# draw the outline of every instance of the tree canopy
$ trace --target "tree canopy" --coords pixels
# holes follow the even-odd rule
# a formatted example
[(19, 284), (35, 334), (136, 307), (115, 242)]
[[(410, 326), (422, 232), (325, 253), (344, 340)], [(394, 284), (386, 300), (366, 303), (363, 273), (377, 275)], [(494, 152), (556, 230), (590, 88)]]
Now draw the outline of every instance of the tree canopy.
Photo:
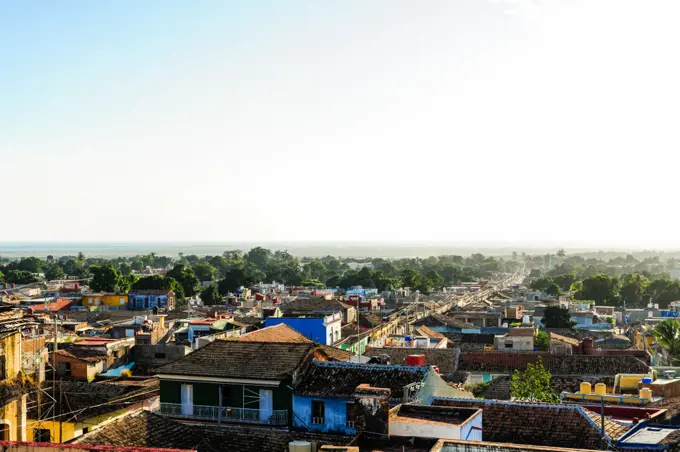
[(510, 395), (513, 400), (519, 400), (536, 402), (559, 403), (559, 398), (551, 385), (551, 381), (552, 375), (543, 365), (542, 359), (539, 357), (536, 364), (528, 364), (527, 369), (523, 372), (515, 370), (511, 378), (510, 387)]

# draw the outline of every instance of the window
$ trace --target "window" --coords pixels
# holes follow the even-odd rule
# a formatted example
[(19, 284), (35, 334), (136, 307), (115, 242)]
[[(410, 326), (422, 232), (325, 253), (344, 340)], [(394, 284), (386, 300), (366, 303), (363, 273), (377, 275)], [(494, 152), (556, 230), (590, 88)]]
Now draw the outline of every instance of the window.
[(347, 402), (346, 405), (346, 423), (347, 427), (352, 428), (356, 428), (356, 421), (358, 417), (360, 409), (356, 403), (351, 403)]
[(312, 403), (312, 425), (321, 425), (325, 424), (325, 405), (323, 401), (313, 400)]
[(51, 442), (51, 437), (50, 430), (48, 429), (43, 429), (35, 428), (37, 429), (33, 429), (33, 432), (34, 442)]
[(67, 362), (61, 362), (60, 365), (60, 372), (61, 376), (66, 377), (71, 377), (71, 363)]
[(222, 407), (233, 407), (234, 400), (233, 400), (231, 388), (230, 386), (223, 386), (222, 389)]
[(90, 428), (88, 427), (84, 427), (83, 430), (83, 434), (85, 434), (89, 432)]
[(155, 359), (165, 360), (166, 358), (166, 354), (164, 353), (155, 353), (154, 356)]
[(505, 342), (505, 348), (508, 349), (508, 348), (511, 349), (513, 348), (513, 342)]
[(7, 357), (5, 356), (0, 356), (0, 380), (5, 380), (6, 378), (6, 361)]

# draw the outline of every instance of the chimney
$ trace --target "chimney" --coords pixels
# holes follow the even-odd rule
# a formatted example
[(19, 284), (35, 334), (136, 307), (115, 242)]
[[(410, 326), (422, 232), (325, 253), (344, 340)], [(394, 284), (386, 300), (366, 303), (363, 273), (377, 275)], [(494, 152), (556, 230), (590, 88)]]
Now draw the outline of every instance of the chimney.
[(366, 384), (361, 384), (355, 389), (354, 398), (361, 411), (361, 415), (363, 418), (363, 428), (364, 436), (368, 438), (382, 439), (389, 436), (389, 413), (390, 409), (389, 402), (389, 398), (391, 395), (391, 390), (387, 388), (376, 388)]

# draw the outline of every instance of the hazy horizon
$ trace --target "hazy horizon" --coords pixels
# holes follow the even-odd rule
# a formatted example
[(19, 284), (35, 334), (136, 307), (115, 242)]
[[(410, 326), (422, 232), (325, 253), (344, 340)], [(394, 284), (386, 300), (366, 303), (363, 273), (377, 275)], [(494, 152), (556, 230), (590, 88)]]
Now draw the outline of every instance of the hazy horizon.
[[(44, 257), (48, 255), (62, 256), (73, 255), (82, 252), (90, 257), (106, 257), (119, 256), (126, 257), (153, 252), (159, 255), (176, 256), (180, 253), (201, 255), (218, 255), (225, 251), (237, 249), (245, 251), (257, 246), (261, 246), (275, 250), (285, 250), (299, 257), (318, 257), (329, 255), (341, 257), (372, 258), (389, 258), (424, 257), (444, 255), (461, 255), (466, 256), (476, 253), (498, 256), (510, 255), (514, 252), (530, 254), (556, 253), (561, 247), (515, 245), (507, 244), (470, 244), (436, 243), (340, 242), (304, 241), (292, 242), (261, 242), (239, 241), (209, 242), (162, 241), (138, 242), (0, 242), (0, 257), (14, 258), (32, 256)], [(680, 254), (679, 249), (583, 248), (573, 247), (566, 249), (567, 254), (580, 254), (593, 255), (599, 253), (653, 253)]]

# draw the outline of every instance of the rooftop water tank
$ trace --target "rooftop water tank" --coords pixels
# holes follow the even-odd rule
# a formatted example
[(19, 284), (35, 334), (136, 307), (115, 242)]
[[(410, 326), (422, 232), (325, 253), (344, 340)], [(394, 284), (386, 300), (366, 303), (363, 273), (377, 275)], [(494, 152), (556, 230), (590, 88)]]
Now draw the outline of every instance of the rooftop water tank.
[(602, 383), (597, 383), (595, 386), (595, 394), (601, 396), (605, 396), (606, 394), (606, 384)]
[(642, 399), (651, 400), (652, 398), (652, 390), (648, 388), (641, 388), (639, 392), (639, 397)]
[(581, 382), (580, 384), (580, 388), (579, 392), (582, 394), (591, 394), (592, 392), (592, 388), (590, 383), (588, 382)]
[(645, 377), (642, 379), (642, 383), (645, 384), (651, 384), (652, 382), (652, 378), (650, 377)]
[(294, 441), (289, 443), (289, 452), (311, 452), (312, 448), (312, 446), (310, 442), (304, 441)]

